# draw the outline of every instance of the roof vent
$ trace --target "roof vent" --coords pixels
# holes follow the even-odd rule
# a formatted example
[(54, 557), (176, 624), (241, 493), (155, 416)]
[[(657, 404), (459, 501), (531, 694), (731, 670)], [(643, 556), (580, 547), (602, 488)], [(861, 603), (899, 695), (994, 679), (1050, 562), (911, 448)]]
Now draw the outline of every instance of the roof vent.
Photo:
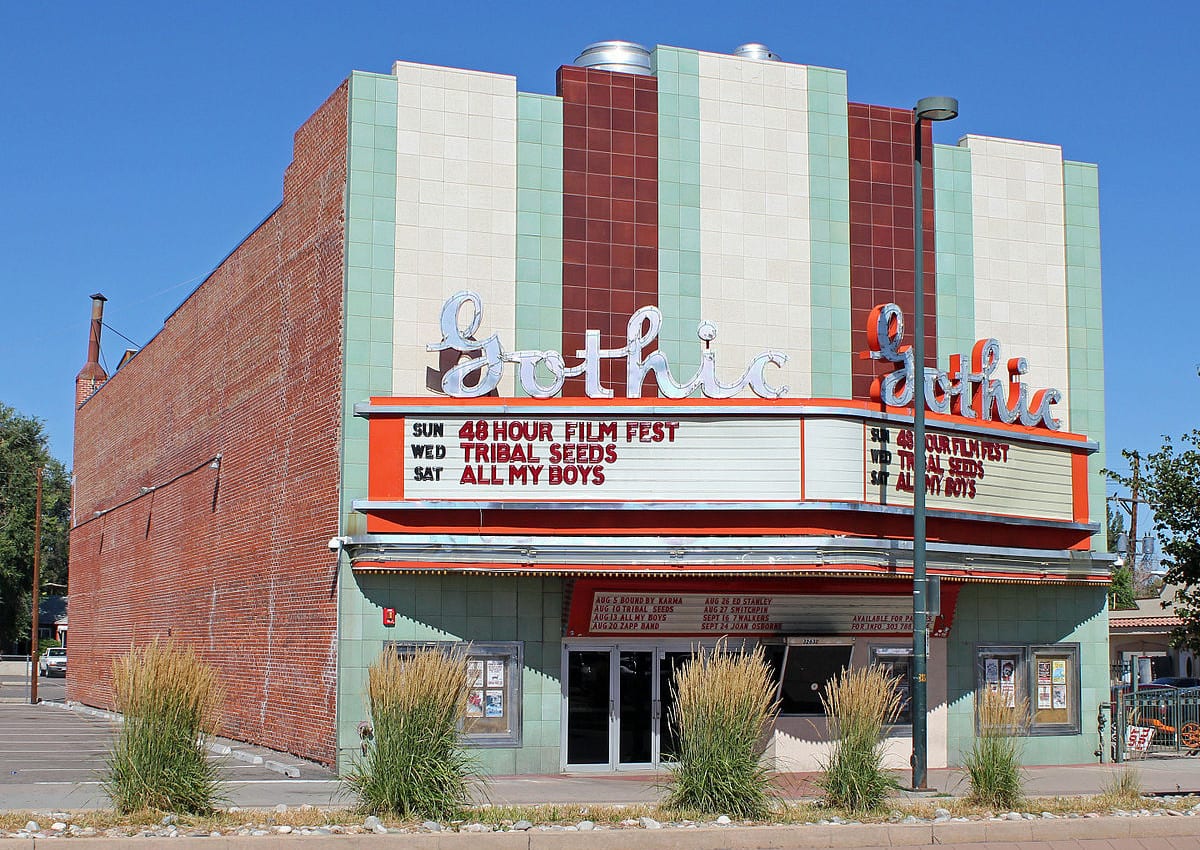
[(766, 61), (782, 61), (780, 56), (771, 51), (766, 45), (759, 43), (746, 43), (734, 48), (733, 55), (743, 58), (754, 59)]
[(575, 60), (576, 66), (629, 74), (651, 75), (650, 51), (638, 44), (627, 41), (613, 40), (593, 43), (587, 46)]

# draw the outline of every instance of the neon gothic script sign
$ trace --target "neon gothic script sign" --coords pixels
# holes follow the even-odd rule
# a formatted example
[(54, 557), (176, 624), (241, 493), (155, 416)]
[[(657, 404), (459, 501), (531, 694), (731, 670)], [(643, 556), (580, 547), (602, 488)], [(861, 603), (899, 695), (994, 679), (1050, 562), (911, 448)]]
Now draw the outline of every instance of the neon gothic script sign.
[[(626, 360), (625, 398), (640, 398), (647, 375), (653, 371), (661, 396), (674, 399), (690, 397), (697, 389), (707, 398), (732, 398), (747, 388), (762, 398), (775, 399), (786, 395), (788, 386), (772, 386), (765, 375), (767, 365), (782, 366), (790, 359), (784, 353), (771, 350), (756, 355), (736, 382), (724, 384), (716, 374), (716, 353), (709, 348), (717, 333), (716, 326), (702, 320), (696, 334), (705, 344), (698, 371), (684, 384), (676, 380), (662, 351), (644, 352), (661, 330), (662, 314), (656, 306), (645, 306), (634, 312), (628, 321), (625, 347), (602, 350), (599, 330), (586, 330), (584, 348), (575, 352), (580, 362), (568, 367), (562, 353), (552, 350), (505, 351), (497, 333), (479, 341), (475, 336), (482, 322), (482, 298), (476, 293), (464, 290), (447, 299), (440, 314), (441, 342), (426, 345), (428, 351), (456, 351), (467, 356), (442, 374), (441, 389), (449, 396), (467, 398), (485, 396), (499, 386), (505, 363), (516, 363), (519, 383), (532, 398), (551, 398), (561, 391), (566, 378), (584, 376), (587, 397), (614, 398), (614, 390), (601, 384), (599, 364), (602, 359)], [(1046, 389), (1033, 392), (1018, 378), (1028, 370), (1025, 357), (1006, 361), (1007, 383), (993, 377), (1001, 366), (1000, 343), (994, 339), (980, 339), (972, 349), (970, 371), (962, 370), (960, 354), (951, 356), (949, 370), (923, 369), (924, 397), (928, 410), (969, 418), (1060, 430), (1061, 422), (1054, 417), (1050, 406), (1062, 399), (1059, 390)], [(897, 364), (892, 372), (876, 380), (871, 393), (886, 407), (910, 407), (914, 401), (915, 367), (912, 347), (903, 344), (904, 326), (902, 311), (895, 303), (876, 306), (868, 321), (869, 358)], [(537, 373), (541, 364), (549, 374), (549, 382), (544, 384)], [(458, 324), (464, 307), (470, 307), (465, 326)]]
[[(788, 387), (771, 387), (764, 374), (767, 365), (781, 366), (789, 360), (788, 355), (770, 350), (756, 356), (736, 382), (724, 385), (716, 375), (716, 354), (707, 347), (718, 333), (711, 323), (701, 322), (696, 333), (706, 344), (697, 373), (685, 384), (675, 380), (666, 356), (660, 350), (643, 355), (645, 348), (658, 337), (663, 314), (654, 306), (643, 307), (634, 312), (627, 323), (626, 345), (616, 349), (601, 349), (599, 330), (586, 330), (584, 348), (575, 352), (581, 362), (568, 368), (561, 352), (534, 350), (505, 352), (496, 333), (481, 341), (474, 338), (482, 319), (482, 301), (478, 293), (463, 291), (446, 300), (440, 316), (441, 343), (426, 345), (429, 351), (456, 350), (463, 353), (480, 352), (479, 356), (469, 358), (446, 370), (442, 378), (442, 389), (447, 395), (468, 398), (486, 395), (498, 386), (506, 362), (517, 363), (520, 385), (533, 398), (551, 398), (561, 390), (566, 378), (584, 375), (586, 395), (592, 398), (614, 398), (613, 389), (601, 385), (599, 364), (602, 359), (626, 359), (626, 398), (640, 398), (645, 377), (653, 371), (662, 397), (676, 399), (689, 397), (698, 389), (708, 398), (732, 398), (748, 387), (760, 397), (772, 399), (786, 395)], [(537, 375), (538, 364), (543, 364), (550, 374), (550, 383), (542, 384)], [(470, 317), (465, 327), (459, 327), (459, 313), (470, 304)], [(478, 372), (478, 378), (468, 385), (468, 377)]]

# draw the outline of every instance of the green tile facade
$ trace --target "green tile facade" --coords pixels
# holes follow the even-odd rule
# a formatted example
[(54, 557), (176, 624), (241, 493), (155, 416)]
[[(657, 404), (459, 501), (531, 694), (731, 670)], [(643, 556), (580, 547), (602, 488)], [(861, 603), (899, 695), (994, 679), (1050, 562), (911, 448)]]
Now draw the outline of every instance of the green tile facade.
[[(522, 748), (471, 748), (470, 753), (484, 774), (557, 773), (560, 767), (562, 584), (561, 579), (443, 575), (383, 575), (358, 575), (355, 598), (342, 597), (340, 679), (351, 684), (343, 688), (341, 747), (357, 745), (357, 719), (366, 716), (365, 690), (366, 670), (387, 641), (523, 641), (522, 700)], [(382, 626), (382, 608), (397, 607), (396, 626)]]
[(1096, 761), (1093, 752), (1098, 744), (1096, 720), (1098, 706), (1109, 698), (1107, 587), (966, 584), (959, 594), (952, 631), (947, 639), (948, 715), (948, 763), (958, 765), (974, 739), (975, 684), (977, 679), (976, 648), (981, 645), (1079, 643), (1080, 655), (1080, 692), (1081, 734), (1031, 737), (1025, 740), (1023, 763), (1027, 765), (1050, 764), (1081, 764)]
[(975, 338), (974, 274), (971, 165), (970, 150), (964, 147), (934, 145), (934, 164), (937, 300), (937, 340), (940, 368), (946, 368), (951, 354), (960, 354), (969, 357)]
[[(516, 349), (521, 350), (558, 350), (562, 348), (562, 122), (562, 101), (558, 97), (518, 93), (516, 297)], [(549, 382), (550, 374), (544, 370), (539, 376), (542, 381)], [(526, 395), (518, 381), (517, 394)]]
[[(342, 534), (358, 534), (365, 529), (364, 517), (352, 509), (352, 499), (367, 493), (368, 463), (368, 428), (366, 420), (354, 416), (353, 405), (374, 395), (392, 394), (392, 352), (395, 243), (397, 86), (396, 77), (354, 71), (350, 79), (344, 337), (341, 500)], [(347, 637), (344, 630), (339, 633), (338, 738), (340, 749), (357, 746), (358, 707), (364, 681), (358, 668), (344, 666), (344, 657), (358, 653), (359, 642)], [(339, 585), (341, 611), (357, 606), (361, 596), (347, 558), (343, 557)]]
[(658, 82), (659, 180), (659, 306), (664, 316), (658, 347), (667, 357), (676, 375), (690, 376), (698, 369), (700, 357), (700, 344), (695, 332), (700, 321), (701, 265), (700, 240), (700, 141), (699, 56), (696, 51), (660, 46), (654, 50), (653, 62)]
[(848, 135), (846, 73), (838, 70), (810, 66), (807, 70), (808, 98), (809, 201), (811, 254), (811, 376), (813, 397), (850, 398), (853, 353), (851, 340)]
[[(1095, 164), (1064, 162), (1064, 208), (1067, 276), (1068, 368), (1068, 397), (1070, 429), (1100, 443), (1101, 449), (1089, 458), (1089, 520), (1103, 524), (1105, 515), (1105, 478), (1101, 471), (1106, 464), (1104, 448), (1105, 418), (1098, 182), (1098, 171)], [(1093, 549), (1106, 549), (1105, 535), (1101, 533), (1093, 536)]]

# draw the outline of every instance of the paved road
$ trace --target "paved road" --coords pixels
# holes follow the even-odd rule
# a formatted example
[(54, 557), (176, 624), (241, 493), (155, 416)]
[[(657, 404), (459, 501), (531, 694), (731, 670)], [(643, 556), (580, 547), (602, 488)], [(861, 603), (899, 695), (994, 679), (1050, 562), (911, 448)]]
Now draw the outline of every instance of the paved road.
[[(0, 704), (9, 703), (28, 703), (30, 694), (30, 681), (28, 676), (19, 676), (5, 675), (0, 677)], [(66, 697), (66, 678), (55, 678), (39, 677), (38, 695), (41, 700), (64, 701)]]

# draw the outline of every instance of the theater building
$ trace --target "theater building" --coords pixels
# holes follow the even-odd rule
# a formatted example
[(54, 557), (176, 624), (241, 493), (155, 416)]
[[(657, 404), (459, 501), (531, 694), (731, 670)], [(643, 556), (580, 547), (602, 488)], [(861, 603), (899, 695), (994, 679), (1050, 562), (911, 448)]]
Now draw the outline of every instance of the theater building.
[[(71, 540), (72, 700), (108, 705), (111, 657), (157, 634), (190, 642), (217, 666), (228, 691), (225, 733), (342, 767), (359, 748), (367, 666), (388, 646), (467, 645), (473, 682), (464, 733), (491, 774), (653, 769), (670, 755), (670, 673), (696, 645), (762, 646), (778, 673), (782, 709), (769, 748), (781, 769), (812, 769), (827, 746), (820, 686), (842, 667), (884, 663), (908, 686), (912, 639), (913, 403), (927, 405), (928, 570), (941, 592), (929, 635), (930, 766), (957, 764), (974, 737), (976, 696), (989, 687), (1029, 707), (1030, 763), (1078, 763), (1093, 760), (1096, 707), (1108, 697), (1108, 564), (1103, 548), (1103, 395), (1097, 170), (1050, 145), (974, 135), (967, 104), (957, 145), (935, 144), (923, 129), (925, 381), (917, 381), (910, 351), (914, 280), (912, 111), (849, 101), (845, 72), (784, 61), (758, 44), (729, 55), (608, 42), (559, 69), (555, 96), (521, 93), (513, 76), (397, 62), (389, 74), (354, 72), (299, 130), (280, 205), (110, 378), (98, 365), (99, 319), (77, 388), (75, 521)], [(912, 735), (907, 715), (889, 732), (889, 762), (907, 766)]]

